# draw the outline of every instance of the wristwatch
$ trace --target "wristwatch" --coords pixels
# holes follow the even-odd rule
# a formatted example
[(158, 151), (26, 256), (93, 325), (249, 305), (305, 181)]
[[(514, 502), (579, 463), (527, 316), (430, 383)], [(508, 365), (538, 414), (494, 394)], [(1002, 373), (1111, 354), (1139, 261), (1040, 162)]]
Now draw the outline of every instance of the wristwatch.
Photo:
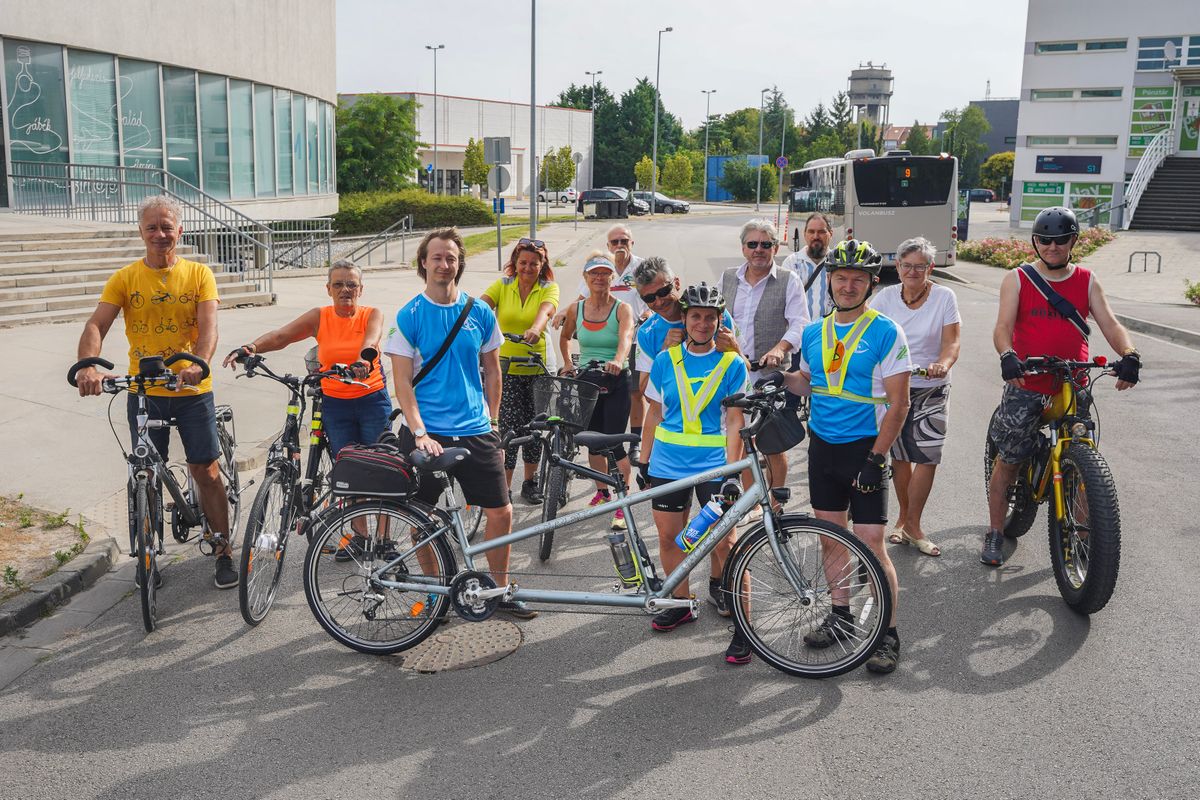
[(426, 429), (422, 427), (418, 429), (413, 429), (412, 432), (414, 439), (422, 437), (427, 435)]
[(879, 467), (885, 467), (887, 459), (885, 454), (877, 453), (871, 450), (866, 457), (867, 462)]

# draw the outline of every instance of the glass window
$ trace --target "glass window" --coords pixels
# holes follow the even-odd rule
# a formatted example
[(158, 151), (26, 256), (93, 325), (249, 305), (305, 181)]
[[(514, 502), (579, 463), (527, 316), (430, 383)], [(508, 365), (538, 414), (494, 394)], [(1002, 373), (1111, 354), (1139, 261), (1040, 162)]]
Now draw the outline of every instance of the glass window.
[(1016, 136), (1006, 136), (1004, 139), (1004, 143), (1007, 145), (1016, 145)]
[(294, 170), (294, 189), (296, 194), (306, 194), (308, 185), (307, 152), (305, 110), (305, 98), (297, 94), (292, 94), (292, 151)]
[(199, 170), (195, 71), (163, 66), (163, 89), (166, 136), (167, 170), (172, 174), (196, 187), (200, 186)]
[(1036, 52), (1040, 54), (1045, 53), (1075, 52), (1078, 50), (1078, 42), (1039, 42), (1036, 46)]
[(275, 90), (276, 128), (276, 150), (278, 181), (278, 193), (282, 196), (288, 196), (293, 194), (293, 165), (291, 141), (291, 104), (290, 93), (284, 90)]
[(859, 205), (881, 207), (908, 207), (946, 204), (948, 200), (955, 167), (954, 160), (935, 158), (892, 158), (857, 161), (853, 164), (854, 187)]
[(276, 193), (276, 166), (274, 148), (275, 137), (273, 107), (273, 92), (270, 86), (254, 85), (255, 145), (255, 194), (261, 197), (273, 197)]
[(6, 39), (4, 43), (5, 73), (7, 84), (7, 125), (11, 160), (64, 163), (68, 160), (67, 117), (62, 48), (57, 46)]
[(330, 104), (325, 104), (325, 122), (326, 134), (328, 191), (336, 193), (336, 158), (335, 135), (335, 108)]
[(319, 163), (319, 192), (324, 193), (328, 192), (328, 170), (327, 137), (325, 118), (326, 104), (318, 101), (317, 108), (318, 159)]
[(231, 79), (229, 85), (230, 158), (231, 166), (231, 196), (235, 198), (253, 198), (255, 193), (254, 176), (253, 110), (252, 87), (250, 83)]
[(1064, 146), (1069, 144), (1069, 136), (1034, 136), (1032, 135), (1027, 137), (1027, 146)]
[(202, 186), (205, 192), (220, 199), (230, 198), (230, 157), (226, 78), (214, 75), (200, 74), (200, 106), (202, 157), (204, 182)]
[(1183, 54), (1184, 36), (1174, 36), (1172, 37), (1144, 37), (1139, 39), (1137, 70), (1142, 71), (1161, 71), (1180, 64), (1180, 59)]
[(1041, 90), (1035, 89), (1031, 91), (1031, 100), (1036, 101), (1043, 100), (1072, 99), (1074, 96), (1074, 89), (1047, 90), (1043, 89)]
[(1122, 95), (1122, 88), (1113, 88), (1111, 89), (1084, 89), (1080, 90), (1080, 97), (1083, 99), (1097, 99), (1120, 98)]
[(115, 167), (119, 165), (115, 66), (113, 56), (73, 49), (68, 51), (68, 63), (70, 86), (71, 140), (71, 160), (76, 163)]
[(306, 131), (308, 162), (308, 192), (313, 195), (319, 192), (319, 169), (317, 119), (317, 101), (309, 96), (306, 100), (305, 112), (306, 116)]
[(1127, 39), (1118, 39), (1116, 40), (1090, 41), (1085, 43), (1085, 50), (1090, 51), (1098, 51), (1125, 50), (1127, 46)]
[(163, 161), (158, 64), (126, 59), (119, 59), (119, 80), (122, 121), (123, 164), (127, 167), (163, 168)]
[(1117, 136), (1075, 136), (1075, 143), (1078, 145), (1111, 146), (1116, 146), (1118, 138)]

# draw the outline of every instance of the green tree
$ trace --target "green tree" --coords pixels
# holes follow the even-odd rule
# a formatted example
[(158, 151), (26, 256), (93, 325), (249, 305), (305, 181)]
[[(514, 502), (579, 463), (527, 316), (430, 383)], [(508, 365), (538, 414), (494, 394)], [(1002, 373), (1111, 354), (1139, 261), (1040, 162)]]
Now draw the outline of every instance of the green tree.
[(835, 135), (839, 137), (843, 149), (843, 153), (854, 148), (857, 141), (857, 134), (853, 120), (853, 108), (850, 104), (847, 92), (841, 91), (836, 94), (831, 105), (829, 114), (831, 126)]
[(571, 185), (574, 179), (574, 163), (571, 157), (572, 153), (570, 146), (565, 145), (556, 151), (550, 149), (540, 161), (539, 187), (557, 198), (557, 194)]
[(484, 159), (484, 150), (482, 141), (478, 141), (472, 137), (469, 140), (464, 153), (464, 179), (467, 184), (481, 187), (486, 185), (489, 168)]
[(907, 138), (901, 146), (901, 149), (909, 150), (913, 155), (921, 155), (932, 154), (934, 149), (933, 144), (927, 132), (925, 127), (915, 120)]
[(662, 172), (662, 187), (664, 192), (673, 196), (679, 196), (691, 193), (693, 180), (693, 165), (691, 155), (694, 151), (680, 150), (666, 160)]
[(636, 163), (633, 169), (634, 175), (638, 185), (642, 189), (649, 190), (656, 175), (656, 171), (649, 155), (643, 155), (641, 159)]
[[(720, 185), (733, 196), (735, 200), (743, 202), (755, 200), (757, 185), (757, 172), (747, 158), (733, 158), (725, 163)], [(762, 174), (761, 200), (766, 201), (774, 199), (777, 173), (773, 165), (765, 164), (760, 167)]]
[(597, 81), (595, 88), (595, 108), (592, 107), (592, 87), (590, 83), (579, 85), (572, 84), (560, 93), (554, 104), (563, 107), (592, 110), (594, 115), (595, 144), (593, 186), (613, 185), (619, 182), (619, 177), (624, 156), (616, 135), (620, 117), (619, 105), (609, 89)]
[(813, 142), (808, 151), (808, 160), (827, 158), (839, 158), (843, 156), (846, 150), (842, 141), (832, 130), (828, 130)]
[(942, 114), (947, 123), (946, 133), (943, 138), (942, 149), (959, 159), (959, 170), (960, 184), (965, 188), (979, 185), (980, 170), (987, 147), (981, 140), (991, 127), (981, 109), (977, 106), (969, 105), (962, 109), (950, 109)]
[(1010, 186), (1014, 168), (1015, 152), (1007, 151), (993, 154), (981, 165), (979, 183), (981, 187), (993, 189), (1000, 198), (1007, 178)]
[(358, 95), (353, 103), (340, 102), (336, 112), (337, 177), (339, 191), (345, 193), (368, 191), (394, 191), (410, 186), (419, 164), (417, 149), (422, 144), (417, 141), (415, 119), (416, 103), (412, 100), (402, 100), (386, 94)]

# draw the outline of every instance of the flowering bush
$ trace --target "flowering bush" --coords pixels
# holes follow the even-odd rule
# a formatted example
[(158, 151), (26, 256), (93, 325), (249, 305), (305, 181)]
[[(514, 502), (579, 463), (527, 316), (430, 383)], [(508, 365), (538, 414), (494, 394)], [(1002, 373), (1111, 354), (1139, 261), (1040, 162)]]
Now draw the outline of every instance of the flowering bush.
[[(959, 258), (1009, 269), (1013, 269), (1036, 259), (1036, 254), (1029, 240), (1022, 240), (1007, 238), (991, 237), (981, 240), (959, 242), (957, 253)], [(1099, 228), (1088, 228), (1082, 232), (1073, 250), (1072, 259), (1078, 261), (1093, 253), (1100, 247), (1114, 240), (1117, 236), (1107, 229)]]
[(1184, 294), (1187, 300), (1196, 305), (1200, 305), (1200, 282), (1194, 283), (1187, 279), (1185, 279), (1185, 286), (1186, 286)]

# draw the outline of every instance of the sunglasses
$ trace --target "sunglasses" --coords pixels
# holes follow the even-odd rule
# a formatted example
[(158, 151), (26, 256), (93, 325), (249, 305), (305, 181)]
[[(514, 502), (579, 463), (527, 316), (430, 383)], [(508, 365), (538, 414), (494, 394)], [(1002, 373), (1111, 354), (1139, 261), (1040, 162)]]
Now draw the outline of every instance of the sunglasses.
[(622, 245), (626, 245), (630, 243), (630, 239), (626, 238), (617, 238), (615, 239), (610, 239), (608, 244), (616, 246)]
[(538, 249), (545, 249), (545, 241), (537, 239), (522, 238), (518, 240), (518, 246), (531, 246)]
[(1033, 237), (1037, 243), (1044, 246), (1055, 245), (1067, 245), (1074, 234), (1063, 234), (1056, 236), (1048, 236), (1036, 235)]
[(652, 304), (658, 300), (665, 298), (673, 291), (674, 287), (670, 284), (666, 284), (656, 291), (649, 293), (640, 295), (641, 299), (648, 305)]
[(745, 243), (745, 247), (754, 250), (761, 248), (769, 250), (774, 248), (777, 244), (776, 242), (768, 240), (769, 241), (750, 241)]

